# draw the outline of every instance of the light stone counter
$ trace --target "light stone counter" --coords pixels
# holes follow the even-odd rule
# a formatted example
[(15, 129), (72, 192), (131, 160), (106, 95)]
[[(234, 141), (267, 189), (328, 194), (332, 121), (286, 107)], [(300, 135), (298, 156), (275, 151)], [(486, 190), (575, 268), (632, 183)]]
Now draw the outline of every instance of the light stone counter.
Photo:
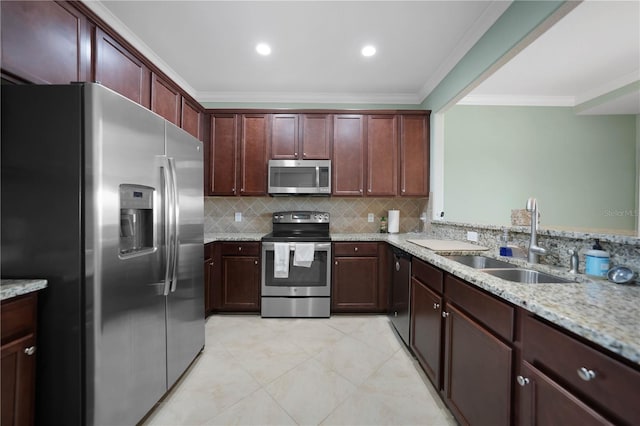
[[(501, 258), (515, 264), (546, 272), (576, 282), (565, 284), (524, 284), (507, 281), (487, 274), (444, 257), (447, 254), (480, 254), (485, 256), (494, 257), (491, 252), (460, 252), (438, 253), (409, 242), (406, 240), (426, 238), (427, 234), (331, 234), (332, 241), (384, 241), (442, 269), (513, 304), (521, 307), (543, 318), (607, 349), (635, 363), (640, 364), (640, 285), (618, 285), (602, 280), (594, 280), (582, 274), (575, 276), (568, 274), (565, 270), (545, 265), (532, 265), (521, 259)], [(262, 235), (244, 234), (216, 234), (205, 237), (205, 241), (259, 241)]]
[(47, 284), (47, 280), (41, 279), (2, 279), (0, 282), (0, 300), (4, 301), (18, 296), (26, 294), (46, 288)]
[(206, 233), (204, 236), (204, 243), (207, 244), (216, 241), (252, 241), (259, 242), (266, 233)]

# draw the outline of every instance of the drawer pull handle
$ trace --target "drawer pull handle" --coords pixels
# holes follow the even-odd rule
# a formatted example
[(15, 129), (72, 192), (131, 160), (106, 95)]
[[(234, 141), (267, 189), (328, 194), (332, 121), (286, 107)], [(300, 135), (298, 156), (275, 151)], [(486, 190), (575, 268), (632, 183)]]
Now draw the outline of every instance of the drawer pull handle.
[(523, 387), (530, 383), (530, 380), (527, 378), (520, 375), (518, 375), (516, 379), (518, 384)]
[(442, 315), (443, 318), (447, 318), (449, 315), (449, 313), (444, 311), (443, 310)]
[(436, 310), (440, 307), (440, 304), (436, 303), (433, 304), (433, 309)]
[(588, 369), (584, 367), (582, 367), (577, 370), (578, 377), (579, 376), (582, 380), (586, 381), (590, 381), (596, 378), (596, 373), (592, 370)]
[(29, 347), (24, 349), (24, 352), (25, 354), (30, 356), (34, 354), (36, 350), (36, 348), (35, 346), (31, 346)]

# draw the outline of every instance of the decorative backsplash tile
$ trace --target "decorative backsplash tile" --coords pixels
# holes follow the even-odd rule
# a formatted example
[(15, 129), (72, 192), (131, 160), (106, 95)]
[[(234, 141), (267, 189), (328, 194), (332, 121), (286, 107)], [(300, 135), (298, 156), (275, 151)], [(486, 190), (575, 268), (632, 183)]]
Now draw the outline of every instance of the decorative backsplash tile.
[[(348, 198), (323, 197), (206, 197), (204, 205), (204, 227), (206, 233), (251, 232), (270, 232), (272, 227), (271, 221), (272, 213), (278, 211), (299, 210), (328, 211), (331, 215), (331, 232), (338, 233), (373, 233), (378, 232), (380, 224), (380, 218), (387, 215), (388, 210), (400, 210), (400, 233), (422, 231), (422, 223), (419, 218), (422, 212), (426, 209), (427, 198)], [(234, 214), (239, 211), (242, 215), (242, 222), (235, 222)], [(373, 213), (375, 217), (373, 224), (367, 221), (367, 213)]]

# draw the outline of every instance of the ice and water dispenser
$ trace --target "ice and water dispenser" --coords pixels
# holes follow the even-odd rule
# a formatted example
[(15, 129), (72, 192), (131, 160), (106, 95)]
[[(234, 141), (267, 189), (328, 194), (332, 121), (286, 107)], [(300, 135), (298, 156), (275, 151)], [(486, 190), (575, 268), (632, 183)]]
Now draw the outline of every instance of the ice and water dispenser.
[(153, 232), (153, 199), (154, 189), (146, 186), (127, 184), (121, 184), (120, 189), (120, 240), (119, 249), (120, 255), (130, 255), (154, 249)]

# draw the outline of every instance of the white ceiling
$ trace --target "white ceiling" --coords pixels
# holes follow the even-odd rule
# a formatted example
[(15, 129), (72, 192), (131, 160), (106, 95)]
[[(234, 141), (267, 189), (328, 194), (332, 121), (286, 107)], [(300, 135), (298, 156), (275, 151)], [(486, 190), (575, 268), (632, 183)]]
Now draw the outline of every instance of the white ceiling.
[[(640, 1), (630, 1), (587, 1), (580, 4), (505, 65), (478, 86), (459, 103), (466, 104), (575, 106), (579, 114), (640, 114), (640, 61)], [(614, 93), (614, 91), (635, 82), (634, 87)]]
[[(85, 2), (93, 10), (200, 102), (278, 102), (381, 103), (419, 104), (506, 9), (510, 1), (462, 1), (117, 1)], [(257, 55), (254, 48), (258, 42), (268, 42), (273, 53), (267, 57)], [(375, 44), (378, 53), (372, 58), (361, 57), (360, 50), (366, 44)]]
[[(510, 5), (510, 1), (147, 1), (87, 1), (91, 8), (200, 102), (244, 102), (420, 104), (481, 36)], [(640, 90), (612, 91), (640, 80), (640, 1), (592, 0), (579, 5), (465, 97), (460, 103), (474, 104), (576, 106), (580, 113), (590, 114), (611, 113), (640, 114)], [(267, 57), (257, 55), (254, 48), (258, 42), (269, 42), (273, 53)], [(377, 54), (371, 58), (362, 57), (359, 50), (368, 43), (377, 46)]]

